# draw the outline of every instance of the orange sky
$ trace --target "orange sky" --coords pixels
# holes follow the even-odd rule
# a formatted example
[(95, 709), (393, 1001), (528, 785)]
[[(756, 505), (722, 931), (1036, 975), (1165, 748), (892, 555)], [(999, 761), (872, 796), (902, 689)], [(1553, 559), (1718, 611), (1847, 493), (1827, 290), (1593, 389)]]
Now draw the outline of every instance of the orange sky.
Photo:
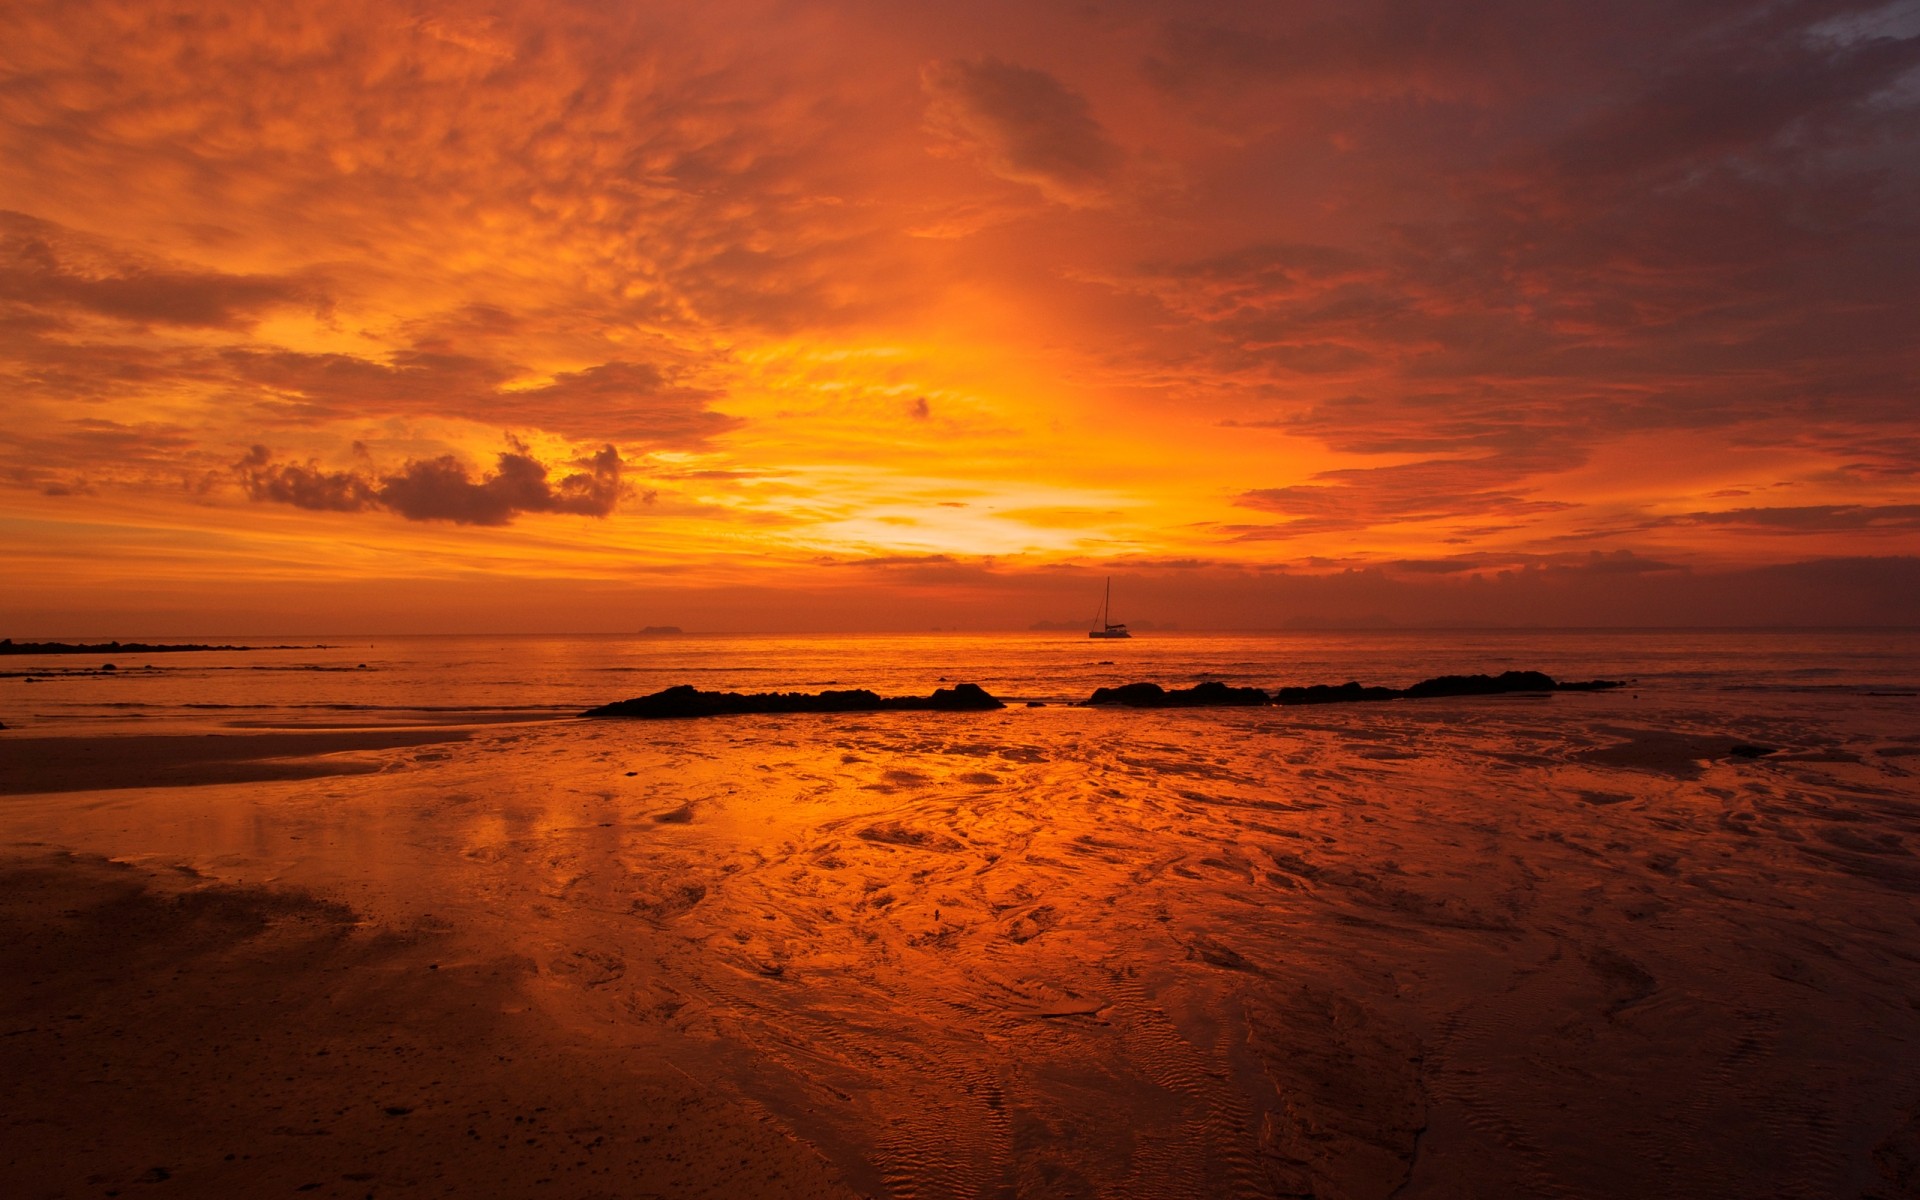
[(1920, 5), (1827, 3), (1378, 3), (757, 3), (12, 3), (0, 15), (0, 527), (7, 564), (0, 619), (11, 636), (461, 630), (1016, 628), (1089, 617), (1110, 574), (1125, 618), (1194, 628), (1258, 628), (1319, 621), (1665, 624), (1912, 622), (1920, 608)]

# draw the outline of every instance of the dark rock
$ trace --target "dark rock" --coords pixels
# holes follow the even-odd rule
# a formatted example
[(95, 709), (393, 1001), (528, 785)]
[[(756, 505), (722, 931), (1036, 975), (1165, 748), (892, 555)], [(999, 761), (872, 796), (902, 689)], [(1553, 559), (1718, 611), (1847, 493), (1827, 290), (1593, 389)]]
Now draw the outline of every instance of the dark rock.
[(1761, 757), (1775, 752), (1773, 748), (1742, 743), (1732, 746), (1729, 751), (1730, 756), (1751, 759)]
[(1414, 699), (1434, 697), (1502, 694), (1516, 692), (1550, 692), (1556, 689), (1556, 682), (1550, 677), (1538, 671), (1507, 671), (1498, 676), (1480, 674), (1463, 676), (1451, 675), (1424, 680), (1405, 689), (1404, 696)]
[(1085, 703), (1089, 706), (1119, 705), (1130, 707), (1166, 707), (1166, 693), (1158, 684), (1140, 682), (1111, 688), (1105, 687), (1097, 688)]
[(705, 692), (688, 685), (679, 685), (654, 694), (600, 706), (583, 712), (582, 716), (663, 719), (748, 714), (821, 713), (896, 711), (982, 711), (1003, 708), (1003, 704), (975, 684), (963, 684), (941, 689), (926, 697), (882, 697), (866, 689), (824, 691), (819, 693), (763, 693)]
[(1265, 691), (1250, 687), (1232, 687), (1217, 681), (1208, 681), (1187, 689), (1166, 690), (1153, 683), (1135, 683), (1113, 688), (1098, 688), (1084, 704), (1091, 706), (1115, 705), (1140, 708), (1250, 706), (1264, 706), (1271, 702)]
[[(975, 684), (963, 683), (949, 688), (936, 689), (927, 700), (925, 707), (935, 711), (983, 711), (1004, 708), (1004, 704)], [(886, 702), (890, 709), (911, 710), (921, 707), (918, 698), (892, 698)]]
[(1276, 693), (1275, 704), (1291, 705), (1358, 702), (1557, 691), (1582, 692), (1606, 690), (1626, 686), (1625, 681), (1601, 680), (1560, 683), (1539, 671), (1507, 671), (1495, 677), (1483, 674), (1442, 676), (1421, 681), (1405, 689), (1375, 686), (1365, 687), (1353, 681), (1338, 686), (1320, 685), (1283, 687)]
[(1399, 698), (1402, 694), (1399, 690), (1375, 686), (1366, 688), (1353, 680), (1338, 686), (1320, 684), (1304, 686), (1281, 687), (1276, 693), (1275, 703), (1283, 705), (1299, 705), (1375, 701)]

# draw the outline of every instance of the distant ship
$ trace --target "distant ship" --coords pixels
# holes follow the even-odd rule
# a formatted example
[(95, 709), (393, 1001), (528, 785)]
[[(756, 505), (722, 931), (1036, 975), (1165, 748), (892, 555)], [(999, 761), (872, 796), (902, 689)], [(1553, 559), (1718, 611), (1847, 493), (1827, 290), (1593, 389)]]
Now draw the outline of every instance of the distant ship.
[(1105, 598), (1097, 623), (1101, 627), (1091, 630), (1088, 637), (1098, 639), (1125, 639), (1131, 636), (1125, 623), (1111, 623), (1110, 618), (1111, 580), (1109, 576), (1106, 582)]

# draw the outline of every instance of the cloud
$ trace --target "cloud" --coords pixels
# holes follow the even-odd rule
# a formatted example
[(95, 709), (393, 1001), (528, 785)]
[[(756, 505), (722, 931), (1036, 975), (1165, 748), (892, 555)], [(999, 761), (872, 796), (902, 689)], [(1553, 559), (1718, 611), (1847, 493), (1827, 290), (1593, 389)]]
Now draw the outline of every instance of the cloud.
[(1362, 564), (1365, 568), (1416, 576), (1445, 576), (1470, 574), (1495, 575), (1503, 571), (1532, 570), (1574, 571), (1589, 575), (1641, 575), (1685, 570), (1681, 565), (1624, 550), (1605, 552), (1595, 550), (1587, 553), (1531, 554), (1472, 552), (1441, 558), (1415, 559), (1392, 559)]
[(654, 365), (616, 360), (577, 371), (556, 373), (544, 386), (516, 387), (510, 382), (520, 371), (513, 364), (467, 352), (398, 351), (385, 362), (352, 355), (246, 350), (227, 351), (222, 357), (241, 382), (260, 390), (260, 402), (274, 412), (306, 421), (396, 415), (451, 416), (499, 425), (540, 428), (572, 438), (599, 439), (664, 448), (694, 448), (742, 423), (706, 407), (716, 393), (675, 382)]
[(84, 238), (53, 223), (19, 213), (0, 211), (0, 302), (46, 312), (79, 312), (143, 325), (232, 330), (251, 329), (270, 309), (299, 303), (311, 307), (324, 304), (311, 287), (285, 277), (226, 273), (163, 264), (115, 247), (101, 239)]
[(236, 466), (248, 495), (255, 501), (268, 501), (316, 511), (358, 512), (377, 504), (378, 488), (358, 473), (341, 471), (327, 472), (311, 461), (305, 464), (274, 463), (267, 447), (256, 444)]
[(922, 86), (928, 98), (927, 128), (970, 154), (986, 169), (1002, 178), (1035, 186), (1050, 199), (1075, 207), (1102, 203), (1124, 156), (1094, 117), (1086, 100), (1046, 72), (990, 58), (976, 61), (948, 60), (929, 64), (921, 71)]
[(1294, 518), (1281, 525), (1229, 528), (1237, 541), (1286, 539), (1311, 534), (1361, 530), (1389, 525), (1490, 516), (1517, 520), (1574, 507), (1566, 502), (1539, 498), (1535, 489), (1512, 486), (1551, 464), (1539, 458), (1486, 458), (1432, 460), (1374, 468), (1347, 468), (1316, 473), (1316, 483), (1250, 490), (1234, 499), (1237, 505)]
[[(1920, 282), (1920, 177), (1912, 153), (1920, 38), (1861, 29), (1835, 34), (1839, 17), (1881, 7), (1862, 3), (1661, 5), (1638, 3), (1585, 13), (1559, 6), (1364, 1), (1350, 5), (1291, 5), (1236, 12), (1233, 25), (1178, 19), (1161, 28), (1147, 76), (1212, 117), (1262, 105), (1284, 114), (1259, 130), (1299, 164), (1298, 186), (1341, 220), (1290, 208), (1298, 242), (1256, 243), (1186, 259), (1148, 259), (1110, 284), (1158, 303), (1168, 332), (1130, 346), (1143, 377), (1180, 381), (1168, 395), (1227, 397), (1224, 426), (1283, 430), (1347, 453), (1552, 456), (1535, 481), (1550, 500), (1553, 477), (1622, 437), (1664, 431), (1719, 431), (1730, 448), (1788, 444), (1849, 465), (1858, 476), (1894, 480), (1920, 466), (1909, 413), (1920, 347), (1911, 336), (1911, 297)], [(1337, 238), (1341, 225), (1371, 204), (1393, 209), (1371, 240)], [(1323, 149), (1329, 130), (1366, 152), (1342, 158)], [(1310, 505), (1312, 492), (1266, 497)]]
[(496, 395), (502, 419), (569, 432), (574, 436), (595, 436), (659, 447), (692, 448), (743, 424), (741, 420), (706, 408), (717, 396), (714, 392), (674, 381), (656, 365), (615, 360), (579, 371), (558, 373), (545, 387), (507, 390)]
[(1750, 155), (1784, 137), (1812, 147), (1857, 138), (1875, 118), (1861, 109), (1920, 63), (1920, 37), (1870, 37), (1847, 42), (1822, 37), (1805, 28), (1772, 29), (1772, 37), (1738, 25), (1672, 65), (1651, 87), (1627, 102), (1604, 110), (1570, 132), (1552, 150), (1558, 168), (1578, 180), (1640, 172), (1676, 164), (1688, 167), (1733, 154)]
[(462, 525), (501, 526), (523, 513), (561, 513), (605, 518), (614, 511), (621, 493), (622, 459), (612, 445), (572, 465), (580, 469), (550, 483), (549, 468), (516, 443), (498, 455), (496, 468), (475, 480), (466, 465), (451, 455), (407, 462), (399, 471), (376, 477), (357, 471), (328, 471), (313, 463), (276, 463), (267, 447), (255, 445), (235, 468), (250, 499), (320, 511), (357, 512), (381, 507), (411, 521), (444, 521)]
[(1698, 512), (1658, 519), (1653, 526), (1698, 526), (1747, 531), (1813, 535), (1867, 531), (1895, 532), (1920, 530), (1920, 504), (1863, 505), (1859, 504), (1837, 504), (1745, 508), (1713, 512)]
[(1408, 94), (1440, 98), (1483, 94), (1511, 74), (1515, 49), (1554, 40), (1552, 22), (1542, 20), (1532, 4), (1484, 3), (1464, 5), (1445, 0), (1400, 0), (1391, 3), (1322, 5), (1338, 15), (1318, 16), (1313, 5), (1274, 6), (1267, 14), (1246, 8), (1235, 25), (1201, 18), (1175, 18), (1162, 25), (1142, 68), (1147, 80), (1170, 93), (1192, 98), (1258, 85), (1368, 97)]

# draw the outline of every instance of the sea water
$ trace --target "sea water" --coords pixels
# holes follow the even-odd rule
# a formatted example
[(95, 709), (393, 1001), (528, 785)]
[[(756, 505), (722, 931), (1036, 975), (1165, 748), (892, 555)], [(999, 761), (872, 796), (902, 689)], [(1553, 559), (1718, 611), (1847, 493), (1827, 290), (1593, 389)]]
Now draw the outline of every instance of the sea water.
[(1173, 688), (1210, 680), (1268, 689), (1313, 683), (1403, 686), (1435, 675), (1537, 670), (1564, 680), (1622, 679), (1659, 692), (1892, 692), (1920, 690), (1920, 630), (1424, 630), (1403, 632), (1159, 633), (1113, 642), (1060, 633), (883, 635), (425, 636), (263, 640), (244, 650), (0, 657), (0, 720), (11, 730), (42, 733), (447, 724), (570, 716), (585, 708), (678, 685), (746, 692), (866, 688), (885, 695), (925, 694), (942, 685), (976, 683), (1007, 702), (1074, 703), (1100, 687), (1145, 680)]

